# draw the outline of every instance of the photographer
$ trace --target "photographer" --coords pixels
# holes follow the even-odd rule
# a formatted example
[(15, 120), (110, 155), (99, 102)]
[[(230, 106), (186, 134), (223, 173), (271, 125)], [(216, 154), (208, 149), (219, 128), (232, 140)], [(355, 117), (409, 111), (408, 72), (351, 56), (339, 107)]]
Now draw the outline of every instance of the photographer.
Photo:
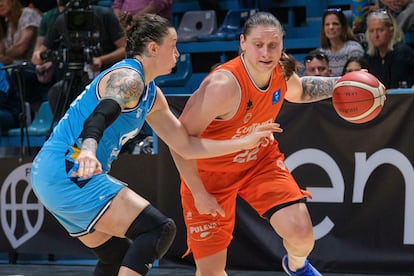
[(33, 56), (32, 62), (36, 64), (41, 64), (47, 60), (51, 60), (58, 64), (65, 74), (64, 78), (56, 83), (49, 91), (48, 97), (52, 110), (58, 118), (63, 115), (69, 103), (81, 92), (95, 74), (117, 62), (125, 57), (125, 46), (126, 42), (124, 33), (117, 18), (110, 8), (90, 5), (88, 0), (59, 0), (59, 5), (65, 6), (64, 11), (58, 15), (55, 21), (44, 38), (43, 43)]
[(58, 80), (63, 78), (63, 72), (58, 72), (52, 61), (43, 61), (41, 58), (41, 53), (45, 50), (43, 46), (44, 37), (45, 37), (50, 27), (53, 26), (55, 21), (59, 14), (64, 13), (65, 5), (61, 3), (61, 0), (54, 0), (55, 7), (43, 13), (40, 25), (37, 31), (37, 37), (35, 47), (32, 56), (32, 62), (35, 66), (36, 82), (37, 80), (36, 86), (40, 86), (44, 88), (46, 94), (42, 101), (47, 100), (47, 94), (51, 86)]

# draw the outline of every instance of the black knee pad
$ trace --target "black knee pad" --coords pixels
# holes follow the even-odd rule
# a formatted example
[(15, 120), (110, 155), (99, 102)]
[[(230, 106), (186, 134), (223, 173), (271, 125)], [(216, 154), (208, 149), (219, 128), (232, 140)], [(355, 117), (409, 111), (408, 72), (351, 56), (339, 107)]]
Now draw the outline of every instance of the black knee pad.
[(92, 248), (92, 250), (98, 258), (98, 262), (95, 268), (93, 276), (108, 276), (117, 275), (123, 259), (131, 243), (131, 241), (125, 238), (112, 237), (103, 244), (95, 248)]
[(151, 267), (154, 260), (162, 258), (169, 248), (175, 238), (176, 228), (174, 221), (172, 219), (168, 218), (151, 205), (148, 205), (141, 213), (130, 226), (125, 235), (133, 241), (123, 260), (122, 265), (127, 267), (143, 275), (146, 275)]

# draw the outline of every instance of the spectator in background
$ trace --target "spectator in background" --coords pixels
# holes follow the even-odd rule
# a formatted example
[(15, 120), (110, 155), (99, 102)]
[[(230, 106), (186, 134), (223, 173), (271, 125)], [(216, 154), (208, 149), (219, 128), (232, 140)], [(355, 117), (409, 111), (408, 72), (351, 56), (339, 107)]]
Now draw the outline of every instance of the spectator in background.
[(30, 60), (35, 44), (37, 33), (37, 28), (39, 27), (41, 19), (41, 15), (33, 9), (25, 7), (25, 9), (18, 0), (0, 0), (0, 62), (6, 65), (18, 61)]
[(414, 55), (413, 51), (404, 41), (404, 35), (401, 29), (393, 17), (386, 10), (379, 10), (369, 14), (367, 18), (367, 28), (366, 35), (368, 44), (368, 48), (365, 57), (368, 63), (368, 71), (374, 75), (384, 84), (387, 89), (403, 87), (405, 86), (410, 87), (414, 84)]
[(347, 19), (341, 9), (335, 8), (331, 9), (327, 9), (324, 13), (322, 19), (322, 23), (320, 35), (320, 44), (321, 48), (327, 56), (329, 60), (329, 65), (332, 71), (332, 76), (341, 76), (346, 61), (351, 57), (360, 57), (364, 55), (364, 50), (360, 43), (356, 39), (349, 24)]
[[(23, 7), (19, 0), (0, 0), (0, 62), (5, 65), (16, 64), (17, 67), (20, 62), (30, 60), (36, 41), (37, 32), (41, 19), (41, 15), (37, 10), (27, 7)], [(23, 100), (29, 102), (33, 110), (35, 110), (42, 97), (42, 91), (32, 84), (36, 79), (34, 72), (34, 65), (28, 64), (17, 70), (13, 70), (13, 74), (11, 74), (10, 85), (18, 91), (20, 84), (23, 88)], [(18, 79), (23, 80), (22, 83), (17, 82)], [(17, 74), (22, 74), (17, 79)], [(32, 89), (24, 89), (29, 86)]]
[(32, 59), (32, 63), (39, 65), (46, 63), (41, 57), (41, 53), (46, 50), (42, 47), (44, 40), (45, 36), (47, 35), (48, 31), (55, 21), (59, 14), (61, 14), (65, 9), (65, 3), (60, 0), (56, 0), (56, 6), (43, 14), (38, 30), (35, 48), (33, 52)]
[(315, 49), (315, 50), (310, 51), (304, 60), (304, 71), (303, 75), (306, 76), (323, 76), (327, 77), (331, 76), (331, 70), (329, 66), (329, 61), (328, 57), (324, 54), (324, 52), (319, 49)]
[(342, 75), (344, 75), (347, 73), (355, 71), (360, 71), (358, 70), (364, 69), (368, 70), (368, 64), (366, 60), (362, 57), (362, 58), (355, 57), (351, 57), (346, 63), (344, 67), (344, 69)]
[(414, 0), (378, 0), (377, 4), (369, 7), (369, 12), (375, 11), (379, 9), (385, 9), (394, 17), (404, 33), (414, 30)]
[(157, 14), (167, 19), (171, 20), (172, 16), (172, 12), (173, 0), (139, 0), (141, 1), (133, 0), (113, 0), (112, 8), (116, 16), (120, 19), (124, 13), (130, 14), (135, 18), (142, 14), (147, 13), (152, 13)]

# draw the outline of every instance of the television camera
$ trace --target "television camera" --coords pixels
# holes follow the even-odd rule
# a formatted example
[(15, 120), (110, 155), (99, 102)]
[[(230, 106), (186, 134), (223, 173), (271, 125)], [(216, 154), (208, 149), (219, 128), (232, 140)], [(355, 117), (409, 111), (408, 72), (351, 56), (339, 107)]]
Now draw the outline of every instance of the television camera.
[[(57, 100), (53, 122), (62, 117), (69, 105), (83, 90), (93, 76), (90, 66), (93, 62), (93, 57), (97, 56), (101, 56), (102, 52), (100, 45), (99, 29), (96, 23), (96, 16), (91, 5), (88, 0), (60, 0), (60, 4), (66, 6), (63, 14), (59, 15), (55, 22), (54, 31), (49, 30), (48, 36), (54, 34), (48, 38), (55, 41), (56, 48), (47, 50), (41, 54), (41, 58), (46, 61), (52, 61), (56, 66), (64, 75), (62, 86), (62, 92)], [(52, 122), (51, 129), (54, 126)]]
[(88, 0), (61, 0), (61, 4), (65, 5), (65, 9), (63, 13), (63, 20), (64, 26), (61, 35), (62, 42), (60, 48), (53, 50), (49, 49), (41, 54), (41, 58), (44, 60), (63, 63), (67, 69), (72, 70), (83, 69), (85, 64), (91, 64), (94, 56), (100, 56), (102, 52), (99, 41), (99, 33), (96, 28), (94, 13)]

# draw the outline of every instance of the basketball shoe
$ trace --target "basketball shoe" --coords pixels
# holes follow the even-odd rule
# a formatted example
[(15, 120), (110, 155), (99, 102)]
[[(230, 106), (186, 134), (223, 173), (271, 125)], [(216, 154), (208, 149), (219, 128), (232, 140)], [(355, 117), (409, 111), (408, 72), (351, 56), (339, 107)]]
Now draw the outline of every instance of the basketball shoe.
[(285, 255), (282, 260), (282, 266), (286, 273), (291, 276), (322, 276), (322, 274), (315, 269), (309, 262), (307, 259), (305, 262), (305, 263), (304, 267), (296, 271), (291, 271), (288, 266), (288, 259), (287, 255)]

